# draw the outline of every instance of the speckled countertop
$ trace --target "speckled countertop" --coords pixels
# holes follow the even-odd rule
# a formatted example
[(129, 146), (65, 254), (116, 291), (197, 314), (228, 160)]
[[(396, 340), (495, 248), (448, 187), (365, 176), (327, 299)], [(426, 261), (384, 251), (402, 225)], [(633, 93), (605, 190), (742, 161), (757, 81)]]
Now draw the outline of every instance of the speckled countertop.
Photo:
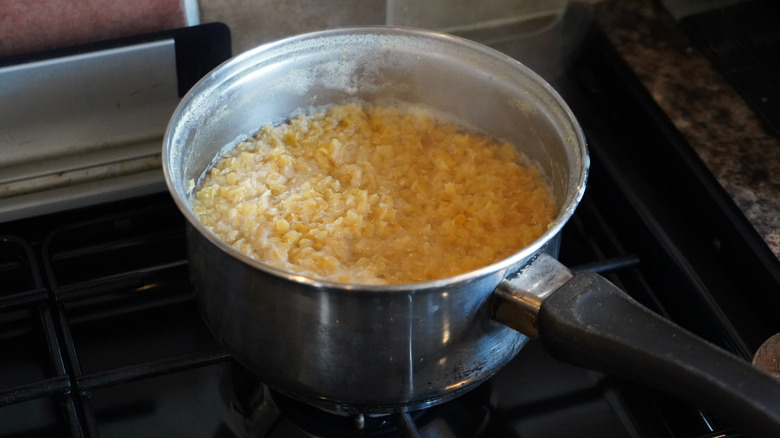
[(768, 134), (739, 95), (675, 26), (674, 19), (650, 0), (603, 0), (592, 4), (594, 18), (646, 87), (743, 212), (777, 257), (780, 258), (780, 141)]

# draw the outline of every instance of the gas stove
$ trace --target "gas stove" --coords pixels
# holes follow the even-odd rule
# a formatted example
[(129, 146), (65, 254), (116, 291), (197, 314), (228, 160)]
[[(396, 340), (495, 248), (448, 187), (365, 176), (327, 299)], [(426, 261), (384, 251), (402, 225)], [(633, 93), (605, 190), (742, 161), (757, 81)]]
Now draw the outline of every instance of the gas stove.
[[(0, 428), (4, 437), (304, 437), (308, 436), (535, 437), (586, 436), (617, 437), (737, 437), (742, 433), (704, 410), (640, 384), (612, 376), (567, 365), (549, 356), (534, 340), (487, 383), (455, 399), (422, 411), (374, 416), (342, 416), (323, 412), (276, 394), (233, 359), (212, 337), (197, 311), (189, 281), (184, 238), (184, 221), (167, 192), (156, 192), (70, 207), (0, 223)], [(560, 259), (575, 270), (602, 273), (643, 304), (689, 330), (747, 360), (764, 340), (780, 331), (780, 264), (596, 27), (590, 28), (562, 73), (548, 78), (576, 113), (590, 145), (592, 168), (586, 197), (563, 232)]]

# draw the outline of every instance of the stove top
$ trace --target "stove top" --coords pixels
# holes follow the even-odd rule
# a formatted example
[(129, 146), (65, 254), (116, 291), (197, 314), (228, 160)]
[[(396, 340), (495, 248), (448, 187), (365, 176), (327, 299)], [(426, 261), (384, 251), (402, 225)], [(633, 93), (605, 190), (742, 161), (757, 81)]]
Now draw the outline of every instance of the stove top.
[[(0, 422), (4, 437), (185, 437), (296, 436), (671, 437), (740, 436), (740, 432), (698, 408), (647, 387), (620, 378), (570, 366), (553, 359), (533, 340), (494, 378), (464, 396), (422, 412), (365, 418), (347, 417), (315, 419), (320, 415), (270, 392), (227, 354), (208, 332), (192, 299), (185, 256), (183, 219), (167, 194), (159, 193), (0, 224)], [(564, 74), (553, 81), (582, 123), (593, 158), (588, 193), (563, 233), (560, 260), (574, 269), (600, 272), (651, 309), (747, 360), (764, 340), (780, 331), (780, 264), (597, 29), (592, 29)]]

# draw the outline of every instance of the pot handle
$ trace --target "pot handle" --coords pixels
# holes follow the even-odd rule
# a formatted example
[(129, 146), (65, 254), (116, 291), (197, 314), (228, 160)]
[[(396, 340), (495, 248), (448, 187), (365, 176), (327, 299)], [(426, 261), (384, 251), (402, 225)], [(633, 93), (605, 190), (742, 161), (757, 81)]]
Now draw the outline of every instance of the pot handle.
[(780, 436), (780, 381), (736, 356), (694, 335), (641, 305), (606, 279), (594, 273), (574, 274), (552, 257), (541, 252), (536, 259), (517, 274), (502, 281), (493, 294), (491, 310), (494, 319), (532, 337), (538, 337), (547, 351), (555, 357), (571, 364), (622, 376), (658, 388), (712, 412), (735, 427), (758, 436)]

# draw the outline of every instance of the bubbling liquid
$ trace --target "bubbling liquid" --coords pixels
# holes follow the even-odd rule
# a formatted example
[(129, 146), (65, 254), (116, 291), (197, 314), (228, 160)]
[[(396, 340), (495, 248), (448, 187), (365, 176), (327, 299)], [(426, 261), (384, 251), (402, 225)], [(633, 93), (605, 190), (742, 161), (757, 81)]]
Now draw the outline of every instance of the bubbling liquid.
[(359, 284), (390, 284), (418, 282), (448, 277), (483, 267), (512, 255), (541, 236), (554, 221), (557, 211), (550, 190), (541, 175), (511, 144), (467, 130), (420, 108), (349, 103), (298, 116), (278, 126), (264, 126), (251, 138), (224, 152), (207, 172), (192, 196), (191, 206), (204, 225), (233, 247), (257, 260), (294, 273), (318, 279)]

